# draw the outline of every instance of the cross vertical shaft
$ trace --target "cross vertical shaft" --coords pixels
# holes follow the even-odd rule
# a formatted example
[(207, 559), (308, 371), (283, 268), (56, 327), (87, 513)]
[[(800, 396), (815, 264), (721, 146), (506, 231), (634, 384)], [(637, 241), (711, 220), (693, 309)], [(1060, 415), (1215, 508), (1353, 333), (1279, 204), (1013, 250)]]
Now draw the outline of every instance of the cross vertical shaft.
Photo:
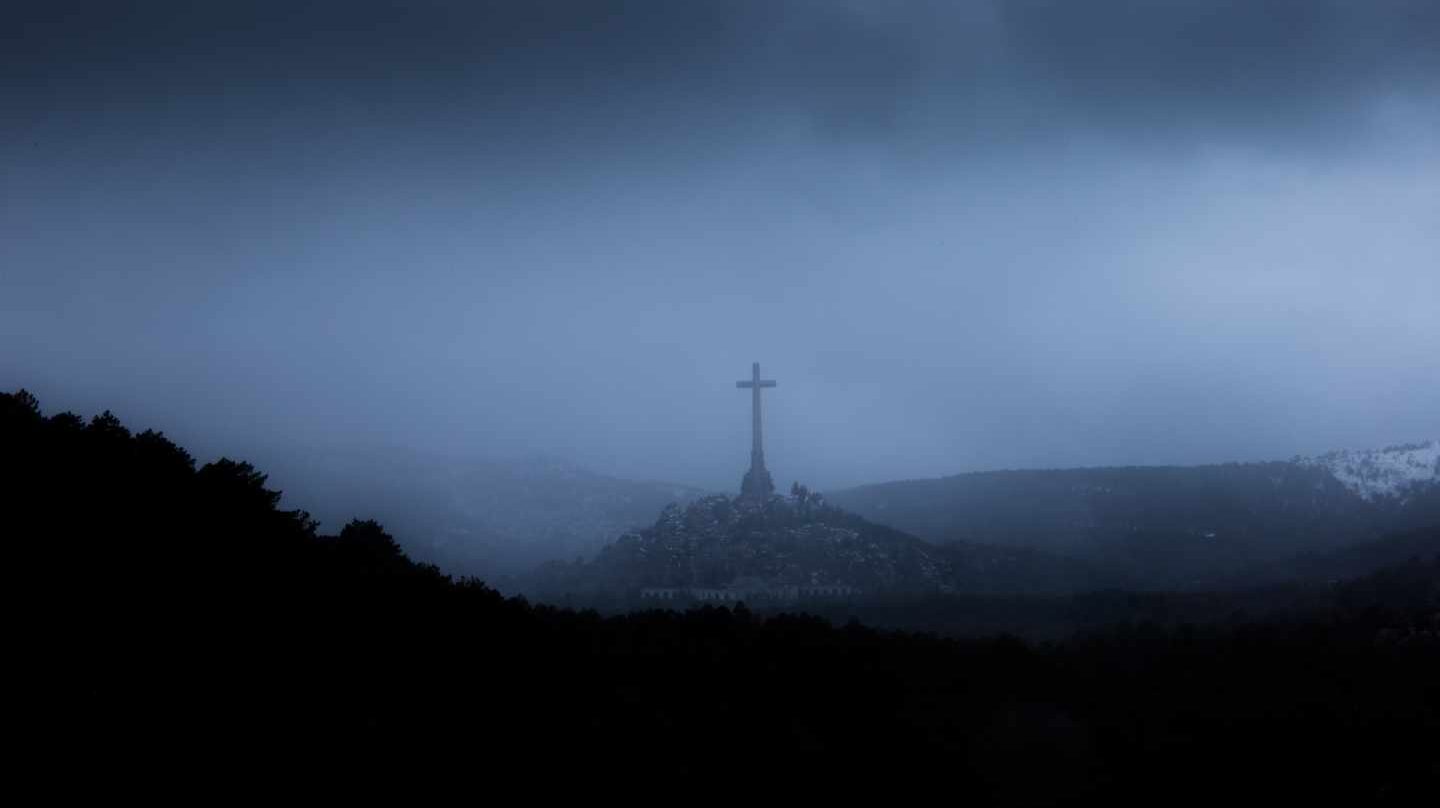
[(761, 391), (759, 366), (758, 362), (752, 364), (752, 466), (764, 467), (763, 450), (761, 404)]
[(752, 364), (752, 379), (735, 382), (738, 388), (748, 388), (752, 390), (752, 442), (751, 465), (742, 482), (741, 491), (742, 497), (768, 497), (774, 490), (773, 482), (765, 466), (762, 435), (761, 388), (776, 387), (776, 381), (761, 379), (759, 363)]

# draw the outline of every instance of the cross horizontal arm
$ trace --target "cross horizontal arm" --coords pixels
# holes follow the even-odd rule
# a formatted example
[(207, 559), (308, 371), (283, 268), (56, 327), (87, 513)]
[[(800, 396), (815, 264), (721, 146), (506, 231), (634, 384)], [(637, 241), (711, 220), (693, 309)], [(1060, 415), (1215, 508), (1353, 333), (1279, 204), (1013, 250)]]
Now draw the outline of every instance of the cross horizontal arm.
[[(737, 388), (741, 388), (748, 389), (756, 387), (757, 383), (753, 381), (736, 381)], [(761, 380), (757, 385), (762, 388), (771, 388), (776, 387), (777, 383), (773, 380)]]

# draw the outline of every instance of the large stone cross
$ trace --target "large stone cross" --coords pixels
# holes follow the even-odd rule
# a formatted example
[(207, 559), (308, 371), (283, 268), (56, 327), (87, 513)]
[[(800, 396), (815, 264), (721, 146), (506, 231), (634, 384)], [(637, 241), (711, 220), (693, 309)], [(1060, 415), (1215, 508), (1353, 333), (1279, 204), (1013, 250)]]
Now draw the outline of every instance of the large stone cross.
[(765, 466), (763, 449), (761, 409), (761, 388), (774, 388), (777, 383), (773, 380), (762, 380), (759, 363), (752, 363), (752, 379), (735, 382), (737, 388), (752, 389), (752, 444), (751, 465), (742, 482), (741, 491), (742, 497), (750, 497), (765, 498), (774, 492), (774, 485), (769, 473)]

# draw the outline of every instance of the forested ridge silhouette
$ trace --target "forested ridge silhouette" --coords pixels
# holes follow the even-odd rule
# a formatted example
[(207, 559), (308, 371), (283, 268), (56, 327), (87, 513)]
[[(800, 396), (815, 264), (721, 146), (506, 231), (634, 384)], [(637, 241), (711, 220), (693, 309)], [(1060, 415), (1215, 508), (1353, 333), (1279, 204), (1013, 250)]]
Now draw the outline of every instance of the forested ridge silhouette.
[(645, 799), (670, 799), (784, 782), (815, 792), (878, 784), (896, 798), (916, 790), (976, 804), (1202, 801), (1269, 798), (1409, 805), (1434, 795), (1440, 725), (1440, 646), (1436, 640), (1440, 559), (1417, 559), (1335, 587), (1331, 608), (1302, 620), (1177, 626), (1133, 622), (1044, 645), (1004, 637), (959, 641), (790, 614), (761, 618), (742, 608), (609, 615), (532, 604), (410, 561), (379, 523), (356, 520), (329, 536), (302, 511), (283, 511), (260, 470), (224, 459), (202, 466), (159, 432), (133, 433), (109, 412), (86, 421), (69, 413), (45, 416), (33, 395), (0, 394), (5, 529), (22, 595), (21, 623), (39, 641), (31, 662), (49, 678), (30, 700), (44, 718), (35, 747), (61, 762), (74, 782), (166, 782), (224, 770), (229, 784), (297, 772), (353, 786), (399, 778), (417, 789), (443, 780), (491, 794), (503, 784), (539, 796), (564, 787)]

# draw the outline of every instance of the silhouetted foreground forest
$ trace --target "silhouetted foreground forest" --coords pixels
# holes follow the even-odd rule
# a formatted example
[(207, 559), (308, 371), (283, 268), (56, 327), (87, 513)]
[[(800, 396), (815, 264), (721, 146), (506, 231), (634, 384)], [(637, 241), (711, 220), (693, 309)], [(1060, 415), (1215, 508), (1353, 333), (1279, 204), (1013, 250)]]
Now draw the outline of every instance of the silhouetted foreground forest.
[(5, 533), (31, 578), (21, 620), (44, 636), (44, 656), (60, 673), (39, 705), (51, 732), (36, 742), (64, 762), (71, 786), (210, 778), (209, 794), (295, 772), (353, 787), (400, 779), (418, 790), (447, 782), (489, 797), (511, 788), (540, 799), (559, 789), (638, 800), (703, 798), (783, 782), (813, 794), (878, 785), (895, 798), (915, 795), (973, 804), (1286, 800), (1408, 805), (1428, 803), (1440, 778), (1440, 646), (1435, 637), (1440, 559), (1418, 560), (1345, 585), (1331, 610), (1302, 621), (1181, 626), (1125, 625), (1055, 644), (1030, 645), (1008, 638), (960, 641), (831, 624), (808, 616), (756, 617), (739, 608), (608, 616), (531, 605), (410, 562), (378, 523), (353, 521), (336, 536), (322, 535), (304, 512), (281, 511), (262, 474), (244, 463), (222, 460), (202, 467), (159, 433), (130, 434), (114, 417), (43, 416), (33, 397), (0, 394), (0, 446), (4, 449)]

